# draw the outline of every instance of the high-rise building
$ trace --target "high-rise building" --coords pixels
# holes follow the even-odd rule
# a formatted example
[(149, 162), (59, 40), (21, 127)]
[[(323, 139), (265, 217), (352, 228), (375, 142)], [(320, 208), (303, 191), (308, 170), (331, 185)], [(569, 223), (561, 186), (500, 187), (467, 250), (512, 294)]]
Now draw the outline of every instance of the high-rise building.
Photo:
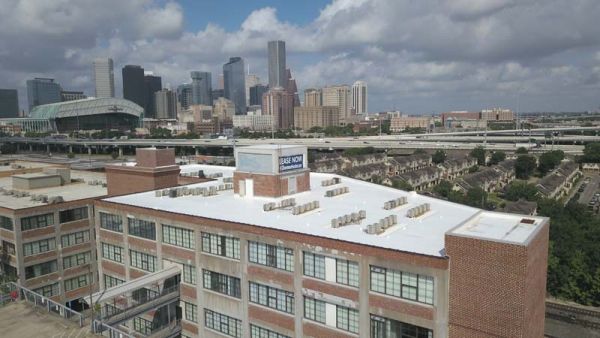
[(176, 93), (168, 89), (163, 89), (154, 93), (155, 99), (156, 108), (156, 112), (155, 119), (176, 119), (177, 115), (177, 100)]
[(288, 69), (286, 69), (286, 75), (287, 79), (285, 89), (291, 94), (293, 94), (294, 98), (294, 106), (300, 106), (300, 102), (298, 92), (297, 85), (295, 79), (291, 76), (291, 71), (288, 67)]
[(145, 75), (144, 80), (146, 95), (146, 101), (144, 105), (145, 111), (145, 117), (152, 118), (156, 117), (156, 111), (155, 96), (154, 94), (162, 89), (162, 80), (160, 76), (149, 75)]
[(352, 108), (354, 114), (364, 114), (368, 113), (367, 102), (367, 86), (365, 82), (361, 81), (356, 81), (352, 87)]
[(212, 115), (212, 117), (215, 117), (221, 120), (231, 120), (235, 113), (235, 106), (232, 101), (222, 97), (220, 97), (214, 101)]
[(323, 105), (322, 102), (322, 93), (321, 89), (309, 88), (304, 91), (304, 106), (307, 107), (318, 107)]
[(46, 78), (35, 78), (32, 80), (27, 80), (27, 91), (28, 95), (29, 111), (31, 111), (35, 106), (52, 103), (61, 102), (61, 93), (62, 89), (60, 85), (56, 83), (54, 79)]
[(18, 93), (16, 89), (0, 89), (0, 118), (11, 118), (19, 116)]
[(286, 57), (285, 42), (278, 40), (276, 41), (268, 41), (268, 64), (269, 86), (271, 88), (282, 87), (287, 88)]
[(95, 96), (99, 98), (106, 97), (115, 97), (114, 81), (113, 60), (110, 58), (96, 58), (93, 63), (94, 72), (95, 92)]
[(247, 113), (246, 112), (245, 83), (244, 63), (242, 58), (238, 57), (231, 57), (228, 63), (223, 65), (224, 85), (224, 96), (235, 104), (236, 112), (238, 115)]
[(192, 84), (182, 84), (177, 87), (177, 93), (178, 101), (180, 105), (183, 110), (187, 110), (192, 104), (193, 106), (192, 99), (193, 95), (192, 90)]
[(137, 104), (142, 107), (144, 107), (146, 100), (146, 92), (144, 78), (144, 70), (141, 66), (137, 65), (127, 65), (122, 68), (123, 98), (131, 101)]
[(262, 105), (262, 97), (264, 93), (268, 91), (268, 86), (257, 84), (257, 85), (250, 87), (249, 91), (250, 95), (249, 105), (252, 106), (258, 105)]
[(338, 85), (334, 86), (327, 86), (322, 89), (322, 106), (338, 106), (340, 113), (340, 122), (344, 122), (348, 118), (350, 117), (351, 105), (351, 94), (350, 87), (346, 85)]
[(257, 75), (251, 74), (247, 74), (245, 79), (246, 99), (246, 105), (248, 106), (252, 105), (250, 102), (250, 88), (254, 86), (259, 85), (260, 81), (259, 77)]
[(224, 89), (214, 89), (211, 94), (213, 102), (219, 98), (222, 97), (224, 98), (225, 97), (224, 93)]
[(339, 126), (339, 107), (317, 106), (305, 106), (303, 107), (294, 107), (294, 127), (307, 131), (314, 127), (319, 127), (324, 128), (332, 126)]
[(61, 101), (63, 102), (85, 99), (88, 97), (81, 91), (61, 91)]
[(191, 72), (192, 84), (192, 104), (208, 105), (212, 105), (212, 77), (210, 72), (193, 71)]
[(288, 129), (294, 127), (294, 95), (281, 87), (271, 89), (263, 95), (262, 104), (262, 115), (269, 115), (273, 116), (274, 129)]

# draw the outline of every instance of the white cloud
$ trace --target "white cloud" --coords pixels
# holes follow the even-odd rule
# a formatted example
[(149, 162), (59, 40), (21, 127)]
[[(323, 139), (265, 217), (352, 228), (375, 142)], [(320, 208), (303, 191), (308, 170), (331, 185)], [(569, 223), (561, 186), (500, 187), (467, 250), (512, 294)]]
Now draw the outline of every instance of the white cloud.
[(416, 112), (447, 109), (463, 104), (465, 109), (482, 104), (513, 104), (515, 91), (531, 94), (533, 98), (522, 97), (521, 106), (530, 109), (568, 109), (567, 104), (576, 104), (576, 109), (589, 109), (599, 105), (592, 92), (600, 90), (600, 26), (595, 23), (600, 10), (600, 2), (596, 0), (476, 0), (335, 0), (325, 7), (313, 21), (305, 25), (282, 21), (273, 7), (258, 8), (240, 23), (239, 29), (228, 31), (215, 23), (194, 32), (184, 31), (183, 7), (174, 1), (144, 0), (20, 0), (0, 0), (0, 75), (3, 87), (19, 87), (23, 99), (25, 79), (40, 75), (56, 77), (66, 89), (84, 89), (91, 94), (91, 60), (99, 56), (111, 56), (115, 61), (118, 88), (122, 64), (138, 64), (164, 77), (163, 82), (173, 86), (189, 80), (189, 70), (212, 70), (215, 85), (223, 64), (231, 56), (242, 56), (263, 79), (266, 72), (266, 42), (272, 39), (286, 40), (289, 61), (300, 88), (336, 83), (351, 83), (358, 79), (366, 80), (370, 88), (370, 106), (375, 109), (399, 107)]

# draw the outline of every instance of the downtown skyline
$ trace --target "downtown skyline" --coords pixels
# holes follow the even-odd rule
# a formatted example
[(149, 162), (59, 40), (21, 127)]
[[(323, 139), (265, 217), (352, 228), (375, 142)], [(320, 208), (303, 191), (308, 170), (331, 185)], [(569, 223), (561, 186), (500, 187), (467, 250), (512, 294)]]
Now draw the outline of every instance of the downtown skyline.
[[(109, 5), (110, 12), (84, 2), (65, 3), (6, 2), (2, 16), (4, 28), (0, 34), (0, 87), (19, 89), (20, 107), (27, 107), (25, 81), (37, 77), (52, 77), (66, 88), (83, 91), (88, 95), (94, 95), (92, 63), (95, 58), (109, 57), (114, 60), (116, 97), (122, 97), (121, 67), (128, 64), (137, 64), (163, 78), (163, 85), (172, 89), (183, 83), (190, 83), (189, 71), (210, 71), (213, 75), (213, 88), (217, 86), (218, 75), (230, 57), (240, 56), (262, 83), (267, 83), (267, 40), (286, 40), (287, 64), (294, 72), (300, 92), (307, 88), (344, 83), (350, 85), (357, 79), (369, 83), (369, 111), (398, 110), (414, 114), (500, 106), (522, 111), (576, 111), (597, 109), (600, 86), (600, 46), (598, 30), (591, 22), (600, 5), (592, 1), (559, 1), (550, 7), (541, 2), (485, 1), (476, 7), (462, 1), (438, 2), (423, 1), (421, 7), (405, 1), (375, 1), (316, 2), (311, 10), (300, 10), (281, 1), (262, 1), (254, 9), (231, 0), (221, 8), (239, 5), (248, 16), (236, 20), (241, 14), (229, 19), (211, 15), (214, 5), (204, 12), (190, 1), (172, 2), (134, 1)], [(548, 19), (559, 14), (558, 23), (541, 27)], [(395, 13), (398, 19), (374, 20), (378, 17), (386, 18)]]

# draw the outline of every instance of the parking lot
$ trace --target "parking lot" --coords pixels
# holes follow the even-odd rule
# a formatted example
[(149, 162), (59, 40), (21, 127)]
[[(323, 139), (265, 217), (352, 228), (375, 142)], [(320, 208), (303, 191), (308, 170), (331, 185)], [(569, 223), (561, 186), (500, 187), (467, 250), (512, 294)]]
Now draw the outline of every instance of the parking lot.
[(584, 178), (583, 182), (578, 189), (578, 193), (580, 194), (579, 203), (586, 205), (592, 211), (598, 213), (600, 206), (600, 175), (595, 174), (593, 175), (588, 175)]

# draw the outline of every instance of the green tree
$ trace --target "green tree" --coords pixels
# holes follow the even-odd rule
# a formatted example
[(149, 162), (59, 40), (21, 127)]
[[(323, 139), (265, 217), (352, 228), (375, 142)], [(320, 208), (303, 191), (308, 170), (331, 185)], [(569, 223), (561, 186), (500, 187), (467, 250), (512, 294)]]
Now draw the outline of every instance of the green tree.
[(586, 144), (583, 151), (584, 155), (580, 158), (580, 161), (584, 163), (600, 163), (600, 142), (596, 142), (594, 143), (590, 143)]
[(505, 160), (506, 158), (506, 154), (502, 151), (494, 151), (491, 156), (490, 163), (491, 165), (495, 165)]
[(119, 157), (119, 153), (116, 151), (112, 151), (111, 154), (111, 158), (113, 159), (117, 159)]
[(69, 159), (73, 159), (75, 156), (76, 155), (72, 152), (69, 152), (67, 155), (67, 156)]
[(440, 183), (433, 188), (433, 191), (440, 196), (445, 197), (447, 198), (452, 190), (453, 186), (452, 183), (446, 180), (442, 180)]
[(392, 179), (392, 186), (397, 189), (408, 191), (410, 191), (414, 190), (412, 186), (410, 184), (403, 180), (399, 179)]
[(564, 152), (560, 150), (553, 150), (555, 151), (544, 152), (539, 158), (539, 162), (538, 169), (541, 175), (544, 176), (550, 171), (557, 167), (564, 158)]
[(470, 156), (477, 159), (478, 165), (485, 165), (486, 163), (486, 150), (481, 146), (477, 146), (477, 147), (473, 149), (470, 153)]
[(364, 147), (360, 148), (351, 148), (344, 150), (344, 155), (349, 156), (355, 156), (359, 155), (372, 154), (377, 152), (374, 147)]
[(521, 155), (516, 158), (515, 164), (515, 174), (516, 178), (521, 179), (528, 179), (533, 173), (536, 167), (536, 160), (533, 156), (527, 155)]
[(506, 188), (505, 198), (511, 201), (516, 201), (522, 198), (531, 201), (536, 201), (537, 189), (534, 184), (530, 184), (524, 181), (514, 181)]
[(438, 150), (432, 155), (432, 162), (436, 163), (437, 164), (444, 162), (446, 158), (446, 154), (442, 149)]
[(465, 203), (468, 205), (479, 208), (485, 208), (487, 205), (487, 193), (483, 189), (479, 187), (475, 187), (468, 190), (465, 197)]
[(418, 148), (414, 150), (413, 155), (416, 155), (427, 154), (427, 151), (423, 149), (419, 148)]
[(468, 171), (470, 173), (474, 173), (478, 171), (479, 170), (479, 166), (478, 165), (474, 165), (470, 167)]
[(448, 200), (452, 202), (464, 204), (465, 202), (465, 196), (461, 192), (453, 190), (451, 190), (448, 194)]
[(165, 128), (159, 127), (150, 130), (150, 138), (155, 139), (168, 139), (172, 138), (172, 135), (170, 130)]
[(519, 147), (515, 152), (515, 154), (528, 154), (528, 152), (527, 148), (523, 147)]

